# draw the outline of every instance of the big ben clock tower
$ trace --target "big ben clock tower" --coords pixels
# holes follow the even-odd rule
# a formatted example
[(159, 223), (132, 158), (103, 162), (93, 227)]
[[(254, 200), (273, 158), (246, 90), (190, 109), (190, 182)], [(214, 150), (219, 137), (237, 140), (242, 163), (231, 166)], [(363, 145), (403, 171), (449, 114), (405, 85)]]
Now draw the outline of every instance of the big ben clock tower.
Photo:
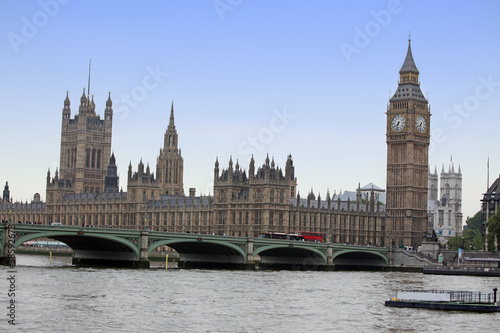
[(412, 246), (417, 247), (422, 243), (427, 224), (428, 151), (430, 139), (430, 110), (426, 99), (420, 90), (419, 73), (412, 56), (411, 47), (411, 40), (409, 39), (408, 49), (404, 63), (399, 72), (400, 76), (397, 90), (390, 100), (387, 110), (387, 195), (385, 229), (385, 244)]

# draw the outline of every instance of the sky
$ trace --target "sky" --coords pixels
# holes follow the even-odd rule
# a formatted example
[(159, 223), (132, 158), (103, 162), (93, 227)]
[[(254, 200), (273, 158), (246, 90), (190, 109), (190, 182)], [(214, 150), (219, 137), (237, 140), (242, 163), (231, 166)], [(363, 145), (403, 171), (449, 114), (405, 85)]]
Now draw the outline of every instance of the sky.
[(1, 143), (0, 185), (8, 184), (14, 201), (31, 201), (36, 192), (45, 200), (47, 170), (53, 175), (59, 164), (62, 110), (67, 90), (71, 101), (72, 119), (78, 111), (79, 100), (88, 82), (90, 58), (92, 63), (90, 92), (94, 97), (97, 112), (103, 117), (106, 100), (110, 91), (114, 111), (112, 149), (116, 158), (121, 187), (126, 192), (128, 167), (131, 162), (134, 172), (141, 160), (154, 171), (169, 119), (170, 107), (174, 102), (175, 122), (184, 161), (184, 191), (195, 187), (197, 195), (213, 193), (213, 168), (217, 157), (222, 168), (227, 168), (230, 157), (247, 171), (252, 153), (258, 166), (263, 164), (267, 154), (283, 169), (289, 153), (293, 157), (299, 192), (303, 197), (311, 190), (325, 198), (328, 190), (331, 194), (355, 189), (371, 182), (382, 188), (386, 188), (386, 109), (391, 95), (397, 87), (400, 69), (406, 54), (410, 34), (413, 57), (420, 72), (421, 89), (427, 97), (431, 107), (429, 161), (430, 171), (448, 170), (452, 162), (457, 172), (459, 165), (463, 178), (463, 220), (480, 210), (481, 199), (488, 186), (487, 165), (489, 159), (489, 183), (493, 183), (500, 173), (500, 155), (498, 151), (498, 125), (500, 121), (500, 1), (300, 1), (201, 0), (195, 1), (101, 1), (51, 0), (30, 1), (2, 0), (0, 4), (0, 51)]

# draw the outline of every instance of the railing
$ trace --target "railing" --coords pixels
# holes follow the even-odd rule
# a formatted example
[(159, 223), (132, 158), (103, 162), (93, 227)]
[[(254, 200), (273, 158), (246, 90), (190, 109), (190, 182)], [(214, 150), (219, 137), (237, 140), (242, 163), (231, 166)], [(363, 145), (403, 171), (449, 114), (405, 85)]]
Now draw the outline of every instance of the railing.
[(403, 292), (419, 293), (436, 294), (450, 294), (450, 302), (471, 303), (475, 304), (480, 303), (492, 303), (496, 302), (496, 298), (494, 293), (487, 293), (468, 291), (460, 291), (438, 290), (403, 290)]
[(500, 268), (492, 267), (479, 267), (459, 266), (461, 267), (455, 266), (425, 266), (426, 271), (427, 270), (446, 271), (467, 272), (500, 272)]

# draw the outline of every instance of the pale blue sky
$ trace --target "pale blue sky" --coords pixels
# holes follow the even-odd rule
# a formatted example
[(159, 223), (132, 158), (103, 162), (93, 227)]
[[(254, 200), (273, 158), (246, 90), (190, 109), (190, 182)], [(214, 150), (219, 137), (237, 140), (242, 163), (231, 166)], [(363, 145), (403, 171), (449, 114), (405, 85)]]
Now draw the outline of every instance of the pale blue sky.
[(289, 153), (293, 155), (300, 194), (304, 196), (311, 189), (325, 197), (327, 191), (353, 190), (370, 182), (386, 188), (386, 108), (390, 95), (397, 87), (398, 72), (404, 60), (411, 30), (413, 55), (419, 70), (422, 91), (429, 96), (432, 113), (430, 167), (448, 170), (451, 155), (457, 169), (460, 163), (463, 176), (463, 219), (479, 211), (482, 194), (486, 189), (486, 161), (490, 158), (490, 183), (499, 175), (498, 133), (500, 97), (500, 3), (496, 1), (278, 1), (223, 0), (187, 1), (25, 1), (3, 0), (0, 4), (0, 74), (2, 140), (0, 182), (2, 187), (8, 180), (14, 200), (29, 200), (39, 191), (44, 201), (47, 170), (55, 171), (59, 163), (61, 112), (67, 89), (71, 100), (72, 116), (77, 112), (82, 89), (87, 86), (88, 62), (92, 59), (91, 89), (98, 112), (102, 115), (109, 90), (115, 111), (112, 148), (116, 156), (121, 186), (126, 191), (127, 168), (131, 161), (134, 171), (141, 159), (154, 170), (168, 122), (171, 101), (174, 100), (175, 120), (184, 162), (184, 188), (196, 187), (198, 194), (212, 194), (214, 161), (217, 155), (222, 167), (226, 167), (230, 156), (247, 170), (252, 151), (259, 166), (268, 152), (282, 168)]

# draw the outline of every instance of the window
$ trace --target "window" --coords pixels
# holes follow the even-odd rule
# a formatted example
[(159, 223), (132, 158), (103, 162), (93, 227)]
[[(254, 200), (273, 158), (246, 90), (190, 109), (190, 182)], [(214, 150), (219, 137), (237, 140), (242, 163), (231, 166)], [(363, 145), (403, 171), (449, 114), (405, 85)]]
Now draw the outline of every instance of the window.
[(98, 150), (97, 153), (97, 161), (96, 168), (99, 169), (100, 169), (101, 152), (101, 150)]
[(90, 166), (90, 149), (87, 149), (86, 152), (86, 162), (85, 164), (87, 168)]

